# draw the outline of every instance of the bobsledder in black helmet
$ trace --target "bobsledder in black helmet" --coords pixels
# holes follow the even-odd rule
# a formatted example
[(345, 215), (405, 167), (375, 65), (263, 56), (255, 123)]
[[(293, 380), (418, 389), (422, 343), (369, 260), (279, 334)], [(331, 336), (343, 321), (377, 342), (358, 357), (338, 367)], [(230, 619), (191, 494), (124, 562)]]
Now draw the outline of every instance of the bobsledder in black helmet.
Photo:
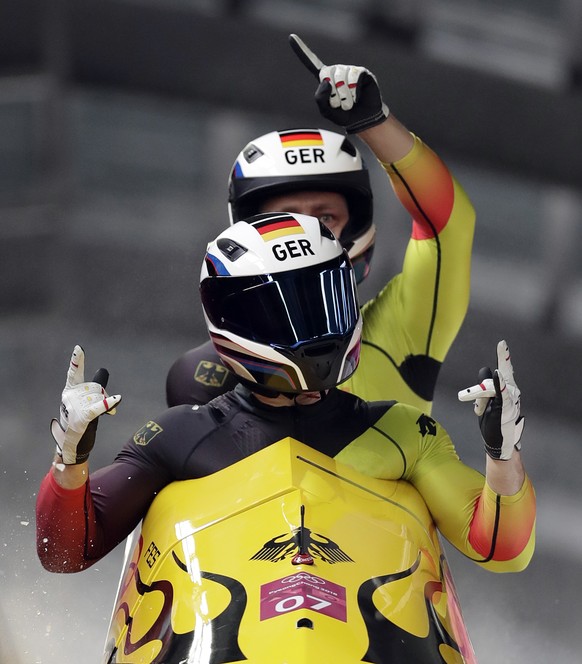
[(208, 245), (201, 272), (200, 293), (210, 337), (223, 363), (251, 388), (264, 394), (282, 393), (289, 394), (327, 390), (346, 380), (356, 369), (359, 359), (362, 323), (353, 268), (346, 252), (330, 231), (313, 216), (285, 213), (270, 213), (255, 216), (233, 224)]
[(238, 155), (232, 168), (229, 180), (229, 212), (231, 224), (261, 212), (261, 204), (270, 198), (291, 192), (310, 191), (327, 191), (340, 193), (345, 197), (349, 211), (349, 220), (339, 239), (354, 265), (357, 281), (361, 282), (368, 274), (374, 246), (376, 231), (373, 221), (373, 198), (368, 169), (359, 151), (349, 139), (342, 134), (322, 129), (291, 129), (283, 131), (273, 131), (254, 139)]

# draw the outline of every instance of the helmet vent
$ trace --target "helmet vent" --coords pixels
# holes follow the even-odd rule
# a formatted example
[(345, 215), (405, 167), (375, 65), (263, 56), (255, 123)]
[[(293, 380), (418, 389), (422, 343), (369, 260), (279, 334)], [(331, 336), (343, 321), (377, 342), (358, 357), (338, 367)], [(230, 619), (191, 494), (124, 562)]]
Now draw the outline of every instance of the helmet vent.
[(322, 223), (321, 226), (321, 236), (328, 239), (332, 240), (336, 239), (331, 230), (326, 226)]
[(251, 144), (244, 150), (243, 154), (245, 159), (249, 163), (253, 162), (259, 158), (264, 154), (259, 148), (252, 144)]
[(334, 353), (336, 349), (336, 344), (332, 342), (324, 342), (317, 344), (310, 344), (304, 348), (302, 353), (305, 357), (316, 358), (320, 357), (324, 358), (329, 355)]
[(228, 238), (222, 238), (217, 241), (217, 246), (224, 256), (226, 256), (230, 261), (234, 262), (248, 251), (246, 247), (245, 247), (233, 240)]
[(343, 142), (341, 146), (341, 150), (349, 154), (350, 156), (355, 157), (357, 156), (357, 152), (355, 146), (346, 138)]

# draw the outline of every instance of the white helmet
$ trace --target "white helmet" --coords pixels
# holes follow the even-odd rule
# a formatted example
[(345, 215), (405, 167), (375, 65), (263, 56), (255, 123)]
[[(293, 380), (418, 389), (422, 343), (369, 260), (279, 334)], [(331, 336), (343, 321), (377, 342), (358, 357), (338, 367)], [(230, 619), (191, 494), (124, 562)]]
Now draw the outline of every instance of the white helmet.
[(362, 323), (353, 268), (345, 251), (329, 230), (314, 217), (287, 213), (270, 213), (255, 216), (234, 224), (208, 245), (201, 272), (200, 293), (210, 337), (224, 364), (252, 389), (267, 394), (321, 391), (335, 386), (347, 379), (356, 369), (359, 359)]
[(291, 129), (283, 131), (274, 131), (254, 139), (239, 154), (233, 166), (229, 179), (229, 212), (231, 224), (259, 213), (262, 204), (266, 199), (285, 193), (305, 190), (337, 192), (345, 196), (349, 211), (349, 220), (340, 237), (341, 244), (347, 250), (356, 272), (357, 281), (361, 282), (368, 274), (373, 251), (376, 231), (373, 221), (373, 198), (368, 170), (360, 153), (351, 141), (342, 134), (322, 129)]

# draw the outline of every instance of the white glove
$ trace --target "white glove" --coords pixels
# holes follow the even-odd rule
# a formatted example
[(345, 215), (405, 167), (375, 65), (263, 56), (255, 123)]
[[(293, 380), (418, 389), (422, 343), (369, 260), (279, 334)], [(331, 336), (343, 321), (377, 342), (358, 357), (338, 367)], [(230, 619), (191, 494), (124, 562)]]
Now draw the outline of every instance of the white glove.
[(509, 349), (506, 342), (502, 340), (498, 343), (497, 348), (498, 367), (494, 375), (488, 367), (479, 370), (479, 384), (473, 386), (459, 392), (458, 397), (460, 401), (474, 401), (474, 411), (479, 417), (480, 430), (484, 441), (487, 454), (494, 459), (507, 460), (511, 458), (514, 449), (521, 449), (520, 441), (523, 431), (525, 421), (520, 412), (520, 391), (515, 382)]
[(345, 128), (348, 134), (360, 132), (383, 122), (389, 116), (389, 109), (383, 101), (376, 77), (366, 68), (359, 66), (338, 64), (327, 66), (306, 45), (297, 35), (291, 34), (289, 38), (290, 44), (296, 54), (309, 71), (319, 79), (320, 84), (315, 93), (315, 98), (322, 115), (336, 124)]
[(77, 464), (86, 461), (94, 445), (97, 426), (98, 417), (107, 412), (113, 414), (115, 406), (122, 400), (120, 395), (108, 396), (104, 388), (107, 382), (108, 374), (106, 370), (100, 369), (97, 373), (93, 382), (84, 382), (84, 351), (81, 346), (76, 345), (73, 351), (62, 396), (59, 420), (55, 419), (51, 420), (51, 432), (56, 442), (58, 453), (62, 456), (64, 465)]

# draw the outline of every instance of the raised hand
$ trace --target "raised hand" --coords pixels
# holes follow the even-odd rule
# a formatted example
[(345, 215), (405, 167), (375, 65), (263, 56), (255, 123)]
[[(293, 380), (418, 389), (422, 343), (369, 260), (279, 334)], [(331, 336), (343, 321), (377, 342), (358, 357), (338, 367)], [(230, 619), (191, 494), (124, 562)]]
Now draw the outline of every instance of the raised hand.
[(320, 82), (314, 97), (323, 116), (338, 125), (344, 127), (348, 134), (357, 133), (382, 123), (389, 116), (389, 109), (383, 101), (376, 77), (367, 69), (361, 66), (337, 64), (329, 66), (325, 65), (318, 57), (297, 35), (291, 34), (289, 38), (290, 44), (296, 54), (309, 71), (317, 77)]
[(479, 418), (479, 423), (487, 454), (494, 459), (508, 460), (512, 456), (514, 449), (520, 449), (521, 445), (520, 441), (523, 431), (525, 421), (520, 412), (520, 391), (514, 379), (514, 372), (508, 347), (506, 342), (502, 339), (497, 346), (497, 354), (498, 366), (494, 373), (487, 367), (480, 370), (478, 379), (479, 383), (458, 393), (459, 401), (474, 401), (474, 409)]
[(92, 382), (85, 382), (84, 377), (85, 355), (81, 346), (76, 345), (73, 351), (62, 396), (59, 418), (51, 420), (51, 432), (56, 442), (58, 451), (66, 465), (82, 463), (87, 460), (95, 442), (98, 417), (107, 412), (113, 413), (116, 406), (121, 400), (121, 395), (108, 396), (104, 389), (108, 379), (108, 372), (104, 369), (100, 369)]

